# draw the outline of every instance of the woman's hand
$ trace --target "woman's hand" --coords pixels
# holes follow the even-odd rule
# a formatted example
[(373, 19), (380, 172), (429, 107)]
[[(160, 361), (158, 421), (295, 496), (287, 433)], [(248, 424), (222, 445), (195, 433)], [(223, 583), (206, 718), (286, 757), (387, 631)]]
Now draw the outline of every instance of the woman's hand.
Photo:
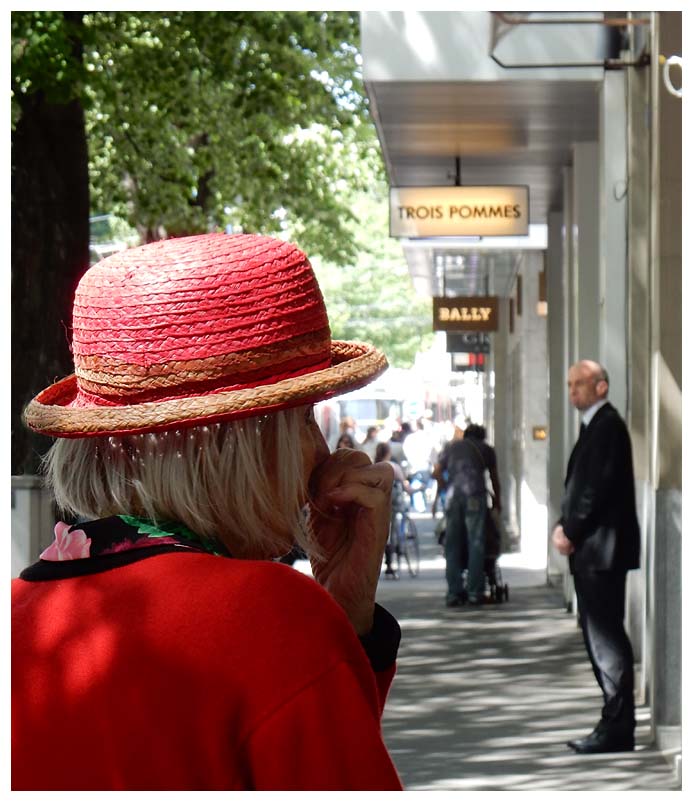
[(339, 449), (317, 467), (310, 478), (310, 517), (314, 535), (324, 554), (323, 560), (311, 559), (314, 577), (342, 606), (359, 636), (367, 634), (372, 628), (375, 598), (384, 550), (389, 535), (391, 508), (391, 492), (394, 475), (393, 469), (386, 463), (373, 464), (365, 453), (349, 449)]

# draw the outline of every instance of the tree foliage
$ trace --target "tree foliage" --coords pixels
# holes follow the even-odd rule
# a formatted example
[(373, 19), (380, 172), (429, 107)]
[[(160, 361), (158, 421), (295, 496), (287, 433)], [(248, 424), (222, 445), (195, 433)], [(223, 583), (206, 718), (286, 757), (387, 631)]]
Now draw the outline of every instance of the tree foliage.
[(416, 353), (429, 347), (432, 343), (430, 298), (417, 295), (412, 285), (401, 246), (388, 236), (386, 185), (382, 182), (376, 182), (370, 191), (359, 193), (353, 204), (356, 220), (351, 224), (359, 252), (357, 259), (349, 266), (337, 265), (318, 259), (311, 260), (325, 298), (333, 338), (337, 339), (366, 341), (382, 349), (393, 367), (408, 368), (412, 366)]
[(86, 72), (81, 46), (85, 37), (81, 12), (41, 11), (12, 12), (11, 19), (12, 47), (12, 123), (14, 128), (20, 119), (25, 102), (33, 95), (40, 93), (48, 104), (55, 105), (66, 105), (75, 100), (80, 99), (84, 91)]
[[(13, 426), (18, 442), (12, 466), (35, 464), (36, 454), (23, 463), (18, 411), (35, 392), (63, 372), (69, 362), (69, 297), (88, 260), (88, 215), (113, 215), (138, 231), (141, 241), (221, 229), (264, 233), (293, 239), (321, 266), (335, 337), (370, 340), (384, 348), (393, 364), (409, 364), (428, 327), (429, 313), (414, 296), (399, 249), (385, 235), (383, 168), (360, 74), (357, 12), (335, 11), (137, 11), (16, 11), (12, 13), (13, 234), (13, 308), (18, 310), (16, 293), (28, 302), (27, 313), (13, 316)], [(37, 319), (42, 321), (42, 338), (34, 330)]]
[(352, 258), (355, 252), (347, 224), (351, 216), (346, 190), (367, 186), (382, 167), (360, 77), (357, 14), (349, 12), (216, 11), (128, 12), (85, 12), (80, 32), (85, 51), (83, 60), (71, 59), (69, 25), (60, 12), (14, 12), (13, 17), (13, 88), (15, 96), (48, 89), (56, 99), (80, 98), (86, 108), (93, 213), (113, 213), (137, 228), (143, 240), (225, 228), (273, 234), (288, 232), (306, 247), (339, 262)]
[(287, 231), (306, 246), (339, 261), (354, 256), (346, 224), (350, 216), (344, 190), (366, 185), (380, 164), (358, 69), (358, 17), (348, 12), (210, 12), (100, 12), (84, 16), (93, 46), (86, 51), (88, 112), (93, 209), (113, 212), (137, 226), (145, 240), (225, 227), (271, 234)]

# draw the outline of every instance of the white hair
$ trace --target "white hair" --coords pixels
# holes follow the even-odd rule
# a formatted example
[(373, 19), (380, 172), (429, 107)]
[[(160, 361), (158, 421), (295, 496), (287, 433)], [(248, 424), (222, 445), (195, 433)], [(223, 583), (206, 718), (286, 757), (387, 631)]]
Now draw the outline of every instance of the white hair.
[(309, 554), (317, 554), (302, 506), (307, 498), (300, 431), (305, 424), (305, 406), (258, 417), (155, 433), (61, 439), (57, 439), (44, 459), (45, 478), (61, 510), (80, 517), (92, 519), (124, 514), (145, 517), (155, 521), (179, 521), (200, 536), (219, 539), (234, 556), (253, 558), (277, 557), (287, 552), (294, 541)]

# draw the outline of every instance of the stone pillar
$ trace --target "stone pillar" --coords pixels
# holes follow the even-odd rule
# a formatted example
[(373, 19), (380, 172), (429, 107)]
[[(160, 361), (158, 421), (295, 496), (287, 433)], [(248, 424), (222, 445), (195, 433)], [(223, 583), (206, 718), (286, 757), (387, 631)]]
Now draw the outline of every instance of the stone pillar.
[[(493, 444), (497, 455), (504, 521), (512, 532), (517, 532), (517, 524), (513, 517), (514, 506), (512, 499), (514, 481), (512, 469), (512, 449), (513, 415), (512, 390), (510, 380), (509, 346), (510, 342), (507, 298), (501, 298), (499, 304), (499, 329), (492, 336), (492, 345), (495, 382)], [(503, 391), (498, 391), (499, 386)]]
[(641, 532), (641, 571), (629, 571), (628, 584), (629, 592), (627, 618), (635, 652), (640, 658), (638, 697), (641, 702), (650, 701), (651, 623), (645, 624), (637, 634), (630, 623), (639, 620), (652, 622), (652, 578), (647, 576), (653, 564), (653, 547), (655, 535), (655, 500), (650, 457), (654, 435), (651, 425), (652, 392), (650, 344), (652, 323), (649, 299), (652, 293), (650, 271), (650, 252), (651, 142), (650, 71), (645, 69), (627, 71), (628, 157), (627, 257), (628, 263), (627, 304), (629, 365), (627, 405), (624, 412), (632, 440), (637, 509)]
[(599, 358), (601, 305), (599, 274), (599, 154), (597, 142), (575, 143), (573, 154), (573, 220), (572, 255), (574, 288), (577, 305), (575, 309), (576, 317), (574, 325), (577, 335), (577, 359)]
[[(567, 304), (563, 258), (563, 230), (565, 223), (562, 212), (552, 212), (548, 219), (548, 244), (546, 258), (546, 278), (548, 309), (547, 325), (548, 329), (549, 391), (547, 480), (548, 488), (548, 518), (547, 537), (550, 537), (553, 526), (560, 516), (560, 507), (564, 486), (564, 478), (569, 449), (565, 434), (566, 412), (568, 405), (566, 382), (568, 366), (568, 349)], [(568, 569), (567, 559), (549, 545), (548, 552), (548, 572), (550, 581), (558, 584)]]
[[(651, 256), (653, 292), (651, 296), (653, 322), (651, 351), (653, 374), (653, 412), (652, 427), (655, 434), (652, 466), (656, 497), (655, 537), (653, 554), (654, 606), (652, 633), (653, 674), (652, 693), (652, 717), (659, 748), (669, 749), (681, 746), (681, 675), (682, 669), (681, 618), (681, 587), (682, 427), (682, 323), (681, 316), (682, 276), (681, 226), (682, 216), (682, 113), (681, 100), (668, 92), (663, 83), (660, 66), (655, 58), (652, 65), (653, 153), (652, 176), (652, 239)], [(682, 54), (681, 12), (661, 12), (656, 15), (652, 52), (666, 56)]]
[(522, 552), (528, 556), (534, 567), (545, 568), (547, 564), (547, 484), (546, 467), (548, 456), (548, 441), (533, 439), (533, 427), (546, 427), (548, 423), (548, 386), (547, 331), (546, 318), (538, 316), (536, 307), (539, 294), (539, 275), (544, 265), (542, 252), (527, 251), (523, 256), (521, 271), (521, 301), (519, 305), (522, 314), (516, 314), (516, 328), (522, 341), (522, 471), (519, 480), (521, 484), (521, 525)]
[(627, 274), (626, 237), (628, 176), (627, 172), (626, 81), (623, 71), (606, 71), (600, 91), (600, 127), (599, 150), (600, 183), (599, 224), (599, 292), (600, 316), (598, 358), (607, 368), (610, 378), (609, 399), (622, 415), (626, 416), (628, 356), (627, 321)]
[[(627, 421), (630, 393), (631, 347), (629, 333), (629, 279), (627, 255), (628, 143), (626, 90), (627, 84), (625, 72), (607, 71), (600, 92), (600, 282), (601, 292), (600, 341), (600, 361), (607, 367), (610, 376), (609, 399)], [(641, 662), (643, 654), (643, 632), (645, 613), (645, 593), (644, 574), (640, 571), (630, 573), (628, 580), (627, 627), (632, 643), (636, 662)]]

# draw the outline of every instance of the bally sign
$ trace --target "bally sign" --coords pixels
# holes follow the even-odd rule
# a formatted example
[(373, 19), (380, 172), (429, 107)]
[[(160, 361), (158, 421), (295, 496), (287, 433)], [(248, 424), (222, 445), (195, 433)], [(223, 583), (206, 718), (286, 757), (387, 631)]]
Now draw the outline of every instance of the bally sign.
[(529, 191), (527, 186), (444, 186), (440, 187), (390, 187), (390, 236), (414, 238), (446, 236), (527, 236), (529, 229)]
[(474, 296), (472, 297), (457, 297), (453, 298), (439, 297), (433, 297), (433, 330), (450, 331), (496, 331), (498, 327), (498, 298), (494, 296)]

